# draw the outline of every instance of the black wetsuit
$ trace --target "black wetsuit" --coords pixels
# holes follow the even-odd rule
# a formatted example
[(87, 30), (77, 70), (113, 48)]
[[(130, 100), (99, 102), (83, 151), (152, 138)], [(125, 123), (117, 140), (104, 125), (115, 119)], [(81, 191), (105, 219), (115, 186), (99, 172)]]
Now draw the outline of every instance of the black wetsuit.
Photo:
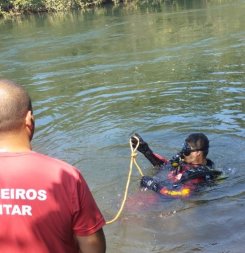
[[(141, 180), (141, 186), (147, 188), (164, 195), (169, 196), (180, 196), (184, 197), (189, 196), (191, 192), (197, 189), (200, 185), (212, 183), (216, 178), (222, 174), (222, 171), (215, 170), (215, 166), (213, 162), (208, 158), (206, 165), (196, 165), (188, 164), (181, 160), (180, 156), (176, 155), (172, 160), (168, 160), (152, 152), (148, 153), (144, 154), (145, 156), (154, 166), (159, 168), (159, 172), (153, 177), (143, 176)], [(163, 170), (168, 170), (167, 175), (164, 180), (161, 175)]]

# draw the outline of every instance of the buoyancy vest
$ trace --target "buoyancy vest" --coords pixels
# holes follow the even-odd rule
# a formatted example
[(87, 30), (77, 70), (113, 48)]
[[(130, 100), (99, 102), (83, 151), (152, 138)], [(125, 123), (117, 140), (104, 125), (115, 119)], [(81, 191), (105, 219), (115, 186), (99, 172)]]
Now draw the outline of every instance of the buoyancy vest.
[[(177, 196), (189, 195), (190, 191), (195, 190), (196, 186), (202, 183), (207, 183), (217, 178), (223, 172), (215, 170), (215, 166), (213, 162), (209, 159), (207, 159), (207, 165), (194, 165), (185, 163), (181, 161), (177, 166), (172, 165), (171, 160), (160, 167), (160, 172), (153, 177), (144, 176), (141, 181), (141, 186), (142, 186), (165, 195)], [(167, 178), (163, 179), (160, 175), (162, 170), (168, 170)], [(186, 193), (186, 189), (189, 191)]]

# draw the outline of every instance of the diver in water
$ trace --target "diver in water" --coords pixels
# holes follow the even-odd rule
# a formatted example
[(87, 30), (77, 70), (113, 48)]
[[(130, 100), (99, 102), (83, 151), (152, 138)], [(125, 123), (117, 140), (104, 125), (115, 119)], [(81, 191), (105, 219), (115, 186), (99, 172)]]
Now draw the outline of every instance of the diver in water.
[[(149, 148), (148, 144), (144, 141), (140, 135), (136, 134), (130, 138), (134, 149), (138, 145), (137, 150), (143, 154), (151, 163), (154, 167), (159, 169), (159, 172), (154, 177), (144, 176), (141, 179), (141, 186), (159, 193), (166, 196), (177, 197), (188, 197), (190, 193), (198, 189), (200, 186), (207, 185), (214, 182), (222, 173), (221, 171), (215, 170), (215, 165), (207, 156), (209, 149), (209, 141), (206, 135), (202, 133), (192, 133), (185, 140), (182, 150), (169, 160), (155, 153)], [(168, 170), (167, 176), (163, 179), (160, 174), (163, 169)]]

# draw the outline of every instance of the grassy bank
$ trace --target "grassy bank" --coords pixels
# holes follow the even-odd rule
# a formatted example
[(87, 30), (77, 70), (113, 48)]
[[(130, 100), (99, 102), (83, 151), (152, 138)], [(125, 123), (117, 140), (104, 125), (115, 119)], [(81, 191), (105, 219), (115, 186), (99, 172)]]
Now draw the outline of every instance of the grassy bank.
[[(67, 11), (76, 10), (81, 10), (110, 4), (113, 5), (123, 4), (129, 2), (136, 2), (138, 1), (116, 0), (0, 0), (0, 16), (11, 16), (30, 13), (51, 12)], [(165, 2), (160, 0), (157, 2)]]
[(90, 8), (103, 6), (108, 5), (129, 5), (137, 7), (147, 5), (153, 5), (155, 6), (163, 4), (177, 6), (183, 6), (181, 5), (192, 6), (198, 4), (204, 5), (211, 2), (228, 2), (233, 0), (0, 0), (0, 17), (9, 17), (24, 14), (29, 14), (45, 12), (56, 12), (76, 10), (84, 10)]
[(0, 16), (4, 17), (9, 16), (24, 14), (30, 13), (51, 12), (67, 11), (74, 10), (84, 9), (102, 5), (110, 3), (111, 4), (117, 4), (117, 0), (112, 1), (104, 0), (0, 0)]

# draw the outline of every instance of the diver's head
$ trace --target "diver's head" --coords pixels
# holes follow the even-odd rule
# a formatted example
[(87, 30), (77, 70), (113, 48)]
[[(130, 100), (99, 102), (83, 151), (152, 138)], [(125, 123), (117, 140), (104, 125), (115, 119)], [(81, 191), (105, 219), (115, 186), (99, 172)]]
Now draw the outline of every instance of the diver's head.
[(180, 152), (183, 157), (184, 161), (188, 163), (192, 163), (203, 164), (205, 161), (206, 163), (206, 158), (208, 153), (209, 147), (209, 141), (207, 137), (207, 136), (202, 133), (195, 133), (191, 134), (186, 138), (182, 149), (181, 152)]

